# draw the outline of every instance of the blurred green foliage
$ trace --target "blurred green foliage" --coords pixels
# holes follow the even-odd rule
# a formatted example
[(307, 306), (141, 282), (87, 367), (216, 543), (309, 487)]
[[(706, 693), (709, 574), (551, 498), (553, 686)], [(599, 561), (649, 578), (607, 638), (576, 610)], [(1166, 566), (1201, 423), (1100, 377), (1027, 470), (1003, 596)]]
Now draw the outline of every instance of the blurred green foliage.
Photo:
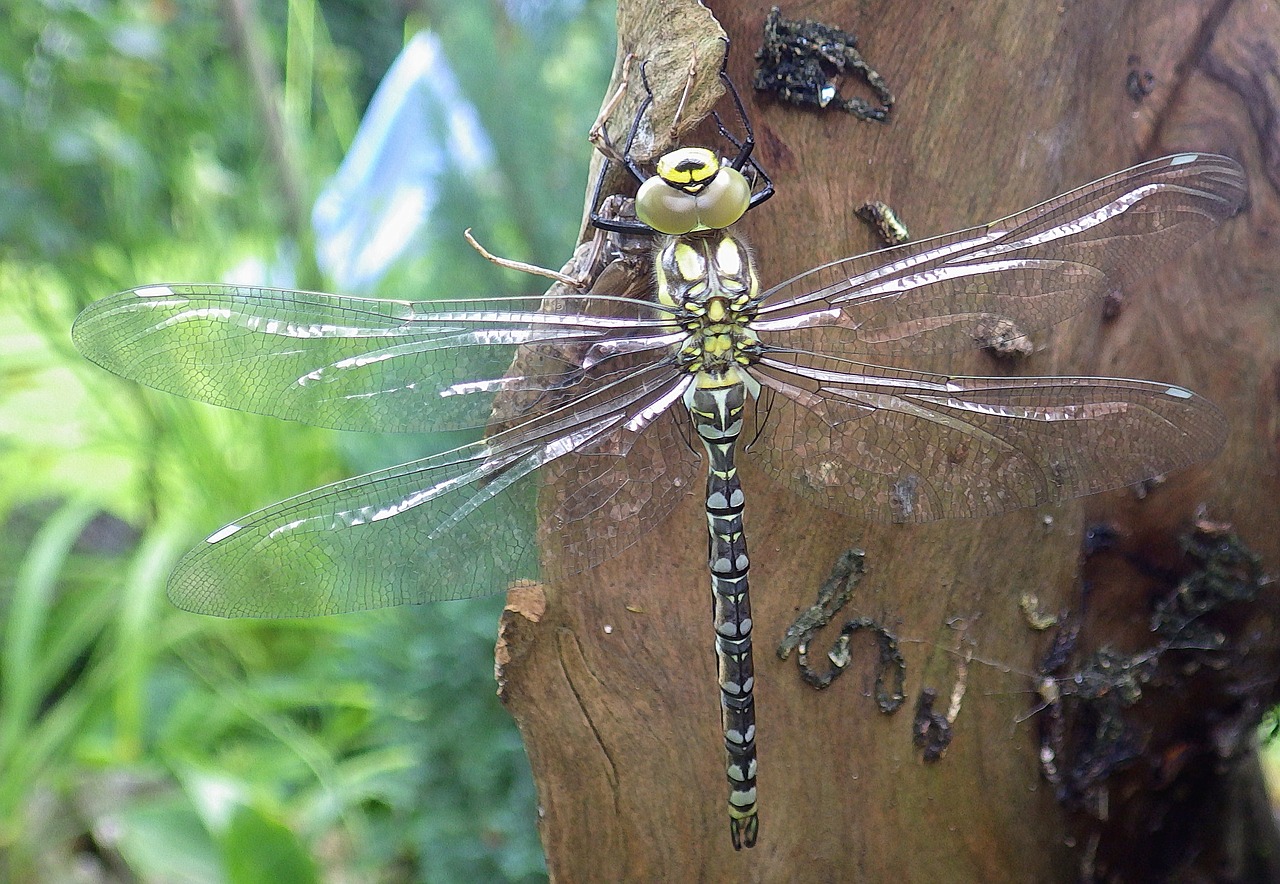
[[(300, 622), (221, 621), (177, 612), (163, 596), (165, 576), (180, 553), (233, 516), (329, 480), (420, 454), (429, 441), (354, 438), (180, 401), (113, 379), (78, 358), (67, 335), (78, 308), (109, 292), (155, 280), (217, 279), (247, 262), (305, 276), (307, 239), (284, 204), (281, 161), (268, 149), (242, 49), (228, 37), (229, 2), (210, 0), (9, 0), (0, 36), (0, 477), (0, 880), (311, 881), (524, 881), (544, 877), (531, 781), (517, 733), (493, 694), (492, 651), (499, 598)], [(450, 176), (422, 249), (396, 269), (383, 295), (415, 298), (541, 288), (482, 262), (460, 239), (467, 225), (495, 252), (554, 267), (568, 256), (578, 227), (589, 149), (585, 139), (612, 65), (613, 5), (602, 0), (393, 5), (365, 0), (263, 4), (259, 24), (308, 199), (336, 168), (370, 93), (409, 33), (433, 29), (495, 148), (494, 169), (481, 180)]]

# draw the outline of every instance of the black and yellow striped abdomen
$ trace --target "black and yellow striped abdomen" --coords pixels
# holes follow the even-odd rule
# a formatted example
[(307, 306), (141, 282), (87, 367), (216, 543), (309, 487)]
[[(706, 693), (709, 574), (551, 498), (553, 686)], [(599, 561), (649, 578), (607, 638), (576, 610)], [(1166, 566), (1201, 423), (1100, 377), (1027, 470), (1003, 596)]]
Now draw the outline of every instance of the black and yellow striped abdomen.
[(686, 404), (708, 456), (706, 507), (718, 677), (721, 696), (721, 718), (727, 756), (731, 833), (735, 847), (753, 846), (757, 836), (755, 717), (753, 692), (752, 623), (748, 584), (749, 561), (743, 523), (744, 497), (735, 463), (735, 450), (742, 428), (748, 388), (736, 368), (724, 374), (701, 372), (686, 394)]

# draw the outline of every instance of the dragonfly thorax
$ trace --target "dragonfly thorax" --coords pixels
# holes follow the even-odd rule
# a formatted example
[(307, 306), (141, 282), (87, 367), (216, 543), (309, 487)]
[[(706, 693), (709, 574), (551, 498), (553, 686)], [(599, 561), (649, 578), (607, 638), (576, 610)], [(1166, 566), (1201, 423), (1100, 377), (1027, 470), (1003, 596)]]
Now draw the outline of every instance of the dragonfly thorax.
[(688, 334), (680, 346), (680, 363), (691, 372), (718, 372), (757, 361), (761, 344), (750, 326), (758, 307), (759, 286), (752, 256), (744, 241), (730, 231), (710, 231), (703, 234), (668, 238), (659, 248), (655, 262), (657, 302), (673, 310), (675, 323)]

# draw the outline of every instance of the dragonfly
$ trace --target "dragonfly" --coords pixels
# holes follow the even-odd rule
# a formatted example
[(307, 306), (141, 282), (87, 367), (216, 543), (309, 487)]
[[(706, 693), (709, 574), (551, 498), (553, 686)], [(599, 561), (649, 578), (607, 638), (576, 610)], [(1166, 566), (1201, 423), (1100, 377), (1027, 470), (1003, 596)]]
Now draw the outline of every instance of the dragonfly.
[[(637, 184), (633, 219), (592, 216), (598, 228), (648, 236), (651, 290), (570, 292), (550, 303), (538, 298), (396, 300), (230, 284), (143, 285), (89, 305), (74, 322), (74, 344), (91, 361), (127, 379), (203, 402), (336, 429), (417, 432), (479, 428), (481, 439), (447, 452), (318, 488), (249, 514), (214, 532), (179, 561), (168, 582), (169, 597), (181, 609), (224, 617), (300, 617), (477, 596), (502, 591), (517, 577), (555, 578), (592, 568), (638, 541), (695, 490), (703, 471), (716, 652), (733, 847), (752, 847), (759, 837), (749, 565), (737, 457), (748, 457), (774, 479), (815, 504), (858, 517), (908, 523), (996, 514), (1125, 486), (1207, 458), (1225, 442), (1224, 418), (1206, 399), (1175, 384), (1117, 378), (953, 376), (912, 369), (911, 359), (976, 348), (993, 325), (1011, 322), (1025, 334), (1042, 330), (1101, 301), (1237, 212), (1245, 196), (1244, 170), (1229, 157), (1189, 152), (1145, 162), (984, 226), (826, 263), (769, 287), (735, 222), (769, 198), (774, 186), (754, 157), (750, 120), (732, 83), (721, 71), (741, 126), (735, 136), (715, 117), (731, 158), (700, 146), (677, 146), (650, 163), (631, 156), (652, 93), (640, 104), (619, 161)], [(541, 556), (525, 525), (539, 490), (552, 489), (544, 529), (557, 539)]]

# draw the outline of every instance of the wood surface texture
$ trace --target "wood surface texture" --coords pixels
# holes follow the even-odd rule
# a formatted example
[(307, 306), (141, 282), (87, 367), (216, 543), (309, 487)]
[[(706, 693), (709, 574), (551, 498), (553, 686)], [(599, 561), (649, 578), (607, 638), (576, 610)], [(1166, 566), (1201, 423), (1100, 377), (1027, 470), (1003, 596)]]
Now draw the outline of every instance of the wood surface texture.
[[(749, 85), (768, 4), (724, 0), (706, 3), (732, 40), (729, 68), (754, 120), (758, 157), (779, 193), (743, 221), (767, 286), (817, 264), (878, 247), (853, 210), (867, 200), (885, 200), (919, 239), (992, 220), (1146, 159), (1187, 149), (1228, 154), (1248, 170), (1251, 199), (1238, 217), (1124, 295), (1118, 315), (1104, 322), (1101, 306), (1037, 338), (1018, 372), (1149, 378), (1184, 385), (1215, 401), (1230, 422), (1231, 440), (1216, 461), (1172, 475), (1141, 500), (1130, 490), (998, 517), (907, 526), (868, 523), (812, 507), (742, 460), (755, 626), (761, 832), (758, 847), (735, 853), (729, 839), (700, 484), (664, 523), (608, 563), (562, 584), (513, 590), (499, 642), (499, 690), (525, 736), (539, 791), (542, 835), (553, 881), (997, 881), (1152, 880), (1221, 880), (1220, 874), (1276, 874), (1255, 851), (1280, 859), (1261, 789), (1252, 728), (1277, 695), (1280, 601), (1276, 588), (1213, 615), (1231, 650), (1221, 671), (1169, 675), (1125, 712), (1140, 754), (1108, 777), (1089, 808), (1065, 809), (1042, 774), (1033, 675), (1056, 631), (1032, 629), (1018, 599), (1033, 593), (1045, 613), (1068, 611), (1082, 623), (1076, 661), (1102, 646), (1134, 653), (1149, 645), (1152, 600), (1173, 592), (1188, 566), (1176, 544), (1197, 513), (1231, 525), (1271, 574), (1280, 568), (1280, 247), (1280, 7), (1273, 3), (1123, 0), (1101, 3), (800, 2), (783, 6), (787, 18), (810, 17), (857, 32), (865, 59), (885, 77), (898, 100), (888, 125), (802, 110), (757, 96)], [(867, 572), (849, 605), (817, 640), (823, 649), (849, 617), (872, 616), (898, 635), (906, 664), (906, 704), (893, 715), (875, 705), (876, 647), (867, 635), (855, 636), (850, 669), (825, 692), (807, 687), (773, 649), (846, 548), (865, 549)], [(661, 46), (679, 69), (690, 33), (701, 33), (698, 4), (621, 2), (621, 54)], [(927, 764), (911, 739), (915, 702), (924, 687), (936, 689), (944, 713), (960, 679), (965, 687), (944, 757)], [(1012, 371), (983, 352), (919, 367), (973, 375)], [(1082, 561), (1083, 528), (1104, 520), (1119, 530), (1116, 550)], [(1136, 100), (1125, 86), (1132, 70), (1151, 88)]]

